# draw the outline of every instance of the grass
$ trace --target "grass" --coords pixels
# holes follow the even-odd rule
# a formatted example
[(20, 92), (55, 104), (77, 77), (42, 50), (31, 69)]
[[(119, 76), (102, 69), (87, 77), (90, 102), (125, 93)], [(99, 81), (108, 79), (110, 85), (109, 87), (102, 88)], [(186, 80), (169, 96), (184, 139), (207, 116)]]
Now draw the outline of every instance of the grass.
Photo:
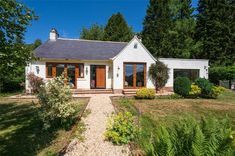
[(7, 97), (20, 94), (23, 92), (21, 91), (14, 91), (16, 92), (12, 92), (2, 93), (0, 91), (0, 97)]
[[(38, 117), (37, 114), (39, 108), (36, 101), (28, 100), (14, 100), (1, 97), (0, 100), (0, 155), (55, 155), (74, 137), (78, 136), (79, 139), (82, 130), (84, 126), (83, 127), (82, 123), (77, 124), (77, 127), (74, 132), (73, 131), (71, 135), (71, 130), (67, 131), (63, 129), (59, 129), (54, 131), (43, 131), (41, 122)], [(83, 98), (81, 99), (77, 99), (78, 103), (77, 107), (78, 115), (81, 114), (85, 107), (88, 102), (88, 98)]]
[(140, 126), (142, 130), (140, 137), (136, 142), (142, 147), (147, 144), (148, 144), (152, 134), (154, 134), (159, 125), (166, 125), (168, 126), (172, 124), (179, 118), (189, 114), (193, 116), (198, 119), (203, 116), (207, 117), (209, 116), (213, 116), (217, 118), (222, 119), (226, 117), (230, 118), (233, 127), (235, 130), (235, 92), (226, 91), (216, 99), (172, 99), (162, 98), (151, 100), (139, 100), (132, 98), (112, 98), (113, 104), (117, 111), (128, 111), (137, 117)]

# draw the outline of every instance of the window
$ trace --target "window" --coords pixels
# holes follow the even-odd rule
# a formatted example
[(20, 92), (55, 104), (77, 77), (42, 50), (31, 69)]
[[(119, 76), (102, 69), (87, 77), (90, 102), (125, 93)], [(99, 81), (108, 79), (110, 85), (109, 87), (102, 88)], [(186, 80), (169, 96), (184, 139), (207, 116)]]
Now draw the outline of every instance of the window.
[(144, 85), (144, 64), (136, 64), (136, 86), (139, 87), (143, 87)]
[(47, 74), (46, 72), (47, 77), (52, 77), (53, 76), (52, 71), (53, 65), (51, 64), (47, 64)]
[(134, 76), (133, 78), (134, 74), (134, 65), (132, 64), (126, 64), (125, 67), (125, 87), (133, 87), (133, 83), (134, 79), (133, 81)]
[(136, 42), (134, 45), (134, 49), (137, 49), (138, 48), (138, 44)]
[(174, 69), (174, 79), (178, 77), (188, 77), (192, 82), (196, 80), (198, 77), (199, 79), (199, 69)]
[(136, 88), (145, 87), (146, 85), (146, 78), (145, 80), (146, 74), (146, 64), (144, 63), (124, 63), (124, 87), (127, 88)]
[(65, 68), (65, 64), (57, 64), (56, 67), (56, 76), (61, 76), (64, 71), (65, 71), (64, 66)]
[(79, 78), (83, 78), (84, 76), (84, 64), (78, 64), (78, 67), (79, 71), (78, 76)]
[(84, 76), (84, 64), (68, 63), (46, 63), (46, 76), (47, 78), (51, 78), (57, 76), (61, 76), (62, 73), (65, 73), (66, 76), (67, 74), (71, 68), (72, 65), (75, 69), (75, 73), (77, 78), (83, 78)]

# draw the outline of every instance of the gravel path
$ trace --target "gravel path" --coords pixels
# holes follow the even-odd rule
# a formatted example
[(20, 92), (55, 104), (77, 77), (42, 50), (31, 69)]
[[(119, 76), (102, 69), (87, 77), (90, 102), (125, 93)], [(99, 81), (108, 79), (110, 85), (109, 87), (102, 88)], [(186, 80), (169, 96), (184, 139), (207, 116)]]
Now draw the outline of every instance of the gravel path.
[(128, 155), (129, 151), (127, 147), (121, 146), (115, 146), (111, 143), (106, 141), (104, 141), (104, 133), (106, 129), (108, 115), (109, 117), (113, 111), (114, 113), (114, 109), (110, 100), (109, 95), (92, 95), (87, 107), (91, 112), (87, 117), (82, 119), (83, 121), (86, 125), (85, 137), (85, 141), (84, 142), (80, 142), (75, 145), (74, 148), (69, 150), (70, 151), (65, 154), (67, 156), (117, 156), (123, 156)]

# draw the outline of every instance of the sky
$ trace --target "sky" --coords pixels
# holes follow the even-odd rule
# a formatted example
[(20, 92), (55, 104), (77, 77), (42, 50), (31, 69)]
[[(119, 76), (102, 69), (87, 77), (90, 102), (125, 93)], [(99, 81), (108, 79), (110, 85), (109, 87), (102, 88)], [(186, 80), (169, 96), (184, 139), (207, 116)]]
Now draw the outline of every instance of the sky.
[[(60, 36), (66, 38), (79, 38), (79, 35), (83, 27), (87, 28), (96, 23), (104, 26), (107, 22), (110, 16), (115, 13), (119, 12), (123, 14), (129, 26), (131, 26), (134, 32), (140, 32), (143, 26), (142, 24), (145, 16), (149, 0), (20, 0), (20, 2), (26, 4), (30, 8), (35, 11), (36, 15), (39, 16), (39, 19), (31, 23), (31, 26), (29, 26), (25, 35), (25, 43), (33, 43), (36, 39), (40, 39), (44, 42), (48, 39), (51, 28), (56, 28)], [(192, 4), (195, 8), (197, 5), (197, 0), (192, 0)]]

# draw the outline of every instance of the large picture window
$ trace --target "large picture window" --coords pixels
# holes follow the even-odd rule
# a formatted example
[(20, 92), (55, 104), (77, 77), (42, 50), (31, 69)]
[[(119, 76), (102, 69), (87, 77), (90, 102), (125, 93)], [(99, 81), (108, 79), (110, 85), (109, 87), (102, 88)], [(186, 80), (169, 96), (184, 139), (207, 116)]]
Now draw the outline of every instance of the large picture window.
[(67, 73), (68, 68), (68, 66), (70, 70), (71, 64), (74, 68), (75, 66), (75, 71), (77, 71), (77, 77), (79, 78), (83, 78), (84, 76), (84, 64), (80, 63), (76, 64), (77, 63), (46, 63), (46, 77), (49, 78), (59, 76), (64, 72), (65, 73)]
[(124, 88), (138, 88), (145, 87), (146, 85), (146, 64), (144, 63), (124, 63)]
[(198, 77), (199, 79), (199, 71), (201, 70), (197, 69), (174, 69), (174, 79), (178, 77), (188, 77), (192, 82), (196, 80)]

